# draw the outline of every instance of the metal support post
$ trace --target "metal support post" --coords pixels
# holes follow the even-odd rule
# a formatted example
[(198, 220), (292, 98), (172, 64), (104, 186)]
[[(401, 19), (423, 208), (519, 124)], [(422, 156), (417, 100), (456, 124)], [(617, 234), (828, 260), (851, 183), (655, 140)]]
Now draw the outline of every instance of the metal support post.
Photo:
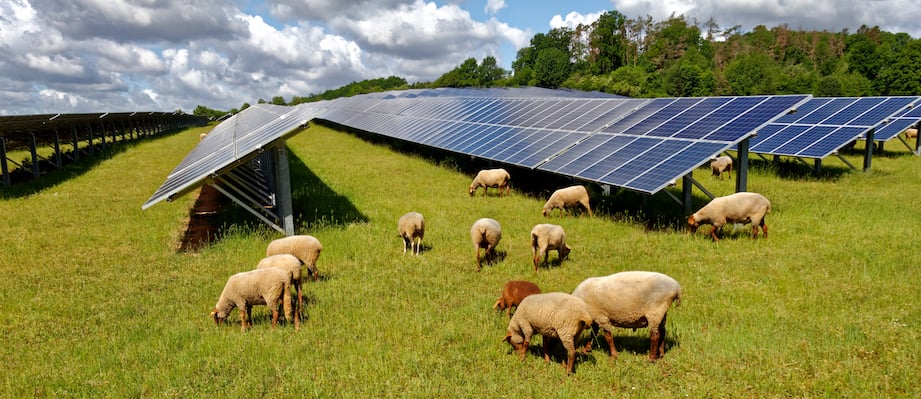
[(874, 142), (874, 129), (869, 129), (866, 134), (864, 161), (863, 170), (868, 171), (871, 166), (873, 152)]
[(294, 235), (294, 227), (292, 197), (287, 151), (284, 140), (277, 145), (275, 151), (276, 157), (272, 157), (276, 159), (275, 176), (276, 185), (275, 189), (276, 201), (278, 205), (278, 214), (282, 219), (281, 223), (286, 235)]
[(742, 192), (747, 191), (747, 182), (749, 159), (749, 151), (750, 139), (746, 138), (738, 143), (738, 149), (737, 153), (738, 161), (738, 166), (736, 176), (736, 192)]
[(0, 172), (2, 172), (2, 178), (4, 187), (10, 187), (11, 183), (8, 166), (6, 152), (6, 148), (5, 144), (6, 142), (5, 138), (0, 137)]

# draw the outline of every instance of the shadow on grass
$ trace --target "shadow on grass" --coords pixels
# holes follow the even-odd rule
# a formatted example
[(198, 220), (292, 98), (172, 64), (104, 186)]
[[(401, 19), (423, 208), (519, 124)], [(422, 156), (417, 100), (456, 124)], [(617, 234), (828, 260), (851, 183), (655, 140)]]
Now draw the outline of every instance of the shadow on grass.
[(31, 168), (31, 161), (22, 161), (22, 167), (11, 170), (10, 175), (11, 187), (7, 188), (0, 186), (0, 198), (18, 198), (28, 196), (85, 174), (103, 162), (134, 147), (147, 141), (165, 138), (183, 132), (186, 128), (174, 131), (163, 133), (156, 136), (147, 136), (129, 141), (120, 141), (108, 144), (105, 148), (100, 144), (96, 144), (93, 154), (87, 154), (88, 148), (81, 148), (80, 160), (73, 160), (74, 154), (73, 150), (62, 153), (62, 168), (57, 168), (51, 159), (38, 159), (40, 175), (38, 179), (34, 178)]
[[(363, 214), (345, 197), (335, 192), (310, 170), (294, 152), (288, 151), (288, 157), (293, 211), (296, 230), (309, 231), (333, 227), (342, 227), (352, 223), (362, 223), (370, 220)], [(233, 231), (254, 232), (261, 232), (266, 235), (274, 233), (248, 211), (225, 196), (218, 193), (216, 198), (206, 199), (205, 194), (215, 195), (216, 191), (205, 185), (190, 213), (190, 219), (179, 251), (197, 251)], [(200, 207), (211, 202), (210, 210), (204, 210)], [(206, 235), (196, 234), (192, 229), (204, 231)]]

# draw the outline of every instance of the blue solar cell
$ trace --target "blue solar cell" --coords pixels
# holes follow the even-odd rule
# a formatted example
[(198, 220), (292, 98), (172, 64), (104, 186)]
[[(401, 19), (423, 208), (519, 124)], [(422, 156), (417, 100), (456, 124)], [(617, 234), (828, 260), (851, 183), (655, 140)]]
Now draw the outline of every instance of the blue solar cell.
[[(707, 140), (731, 142), (735, 142), (749, 135), (763, 125), (771, 121), (783, 113), (788, 111), (808, 96), (771, 96), (766, 98), (748, 97), (740, 98), (740, 100), (732, 102), (726, 105), (734, 111), (738, 109), (739, 116), (703, 138)], [(735, 107), (745, 105), (749, 107), (739, 109)]]
[[(618, 131), (625, 134), (644, 135), (654, 130), (660, 130), (659, 127), (683, 113), (692, 108), (697, 104), (701, 102), (701, 98), (680, 98), (673, 101), (653, 114), (640, 121), (630, 126), (621, 126), (623, 122), (619, 122), (603, 130), (608, 131)], [(669, 136), (676, 132), (662, 132), (656, 136)]]
[(864, 133), (866, 129), (862, 127), (839, 127), (828, 135), (803, 149), (796, 154), (801, 157), (816, 158), (821, 159), (833, 153), (845, 145), (851, 142)]
[(509, 121), (510, 125), (525, 127), (529, 126), (531, 121), (535, 118), (541, 118), (556, 107), (560, 103), (556, 101), (544, 100), (538, 100), (530, 107), (526, 109), (526, 111), (519, 114), (514, 118)]
[(607, 122), (614, 122), (609, 126), (604, 128), (600, 131), (608, 133), (619, 133), (632, 126), (648, 118), (663, 109), (676, 100), (673, 98), (657, 98), (642, 104), (640, 108), (614, 121), (613, 119)]
[(505, 100), (500, 103), (501, 105), (497, 110), (497, 112), (487, 117), (480, 121), (481, 123), (496, 124), (506, 124), (507, 120), (515, 113), (527, 107), (529, 103), (529, 100)]
[[(773, 153), (779, 147), (784, 145), (800, 135), (810, 128), (810, 126), (802, 125), (791, 125), (787, 126), (781, 125), (772, 125), (767, 126), (770, 129), (762, 129), (757, 137), (750, 142), (750, 151), (758, 153)], [(776, 128), (775, 133), (770, 131)]]
[(836, 112), (821, 122), (823, 124), (839, 126), (851, 125), (851, 122), (857, 118), (883, 102), (885, 98), (875, 97), (867, 97), (865, 98), (858, 98), (848, 106)]
[(480, 130), (471, 135), (471, 138), (454, 146), (455, 149), (460, 152), (473, 155), (478, 153), (475, 151), (484, 145), (484, 144), (498, 140), (504, 140), (507, 136), (512, 127), (504, 126), (496, 126), (494, 127), (488, 127), (489, 130)]
[(661, 163), (651, 168), (632, 180), (626, 183), (625, 187), (648, 193), (654, 193), (665, 187), (673, 180), (683, 176), (697, 167), (714, 155), (725, 149), (725, 145), (721, 143), (707, 142), (692, 142), (689, 146), (685, 147), (678, 152)]
[(496, 160), (504, 161), (517, 154), (541, 142), (545, 145), (549, 142), (557, 140), (564, 133), (546, 130), (530, 129), (522, 129), (521, 133), (516, 134), (506, 141), (497, 146), (499, 150), (489, 157)]
[(786, 113), (775, 121), (777, 123), (787, 124), (798, 123), (798, 121), (820, 108), (832, 100), (831, 98), (812, 98), (797, 107), (797, 111), (793, 113)]
[(552, 107), (542, 114), (538, 115), (524, 123), (523, 126), (528, 127), (534, 127), (550, 129), (553, 122), (556, 122), (576, 109), (583, 105), (582, 101), (575, 100), (559, 101), (556, 106)]
[(469, 123), (460, 123), (459, 128), (447, 132), (443, 135), (438, 137), (433, 137), (429, 139), (427, 144), (446, 149), (452, 149), (454, 144), (467, 140), (473, 132), (478, 131), (483, 126)]
[(876, 126), (882, 121), (886, 120), (896, 113), (905, 109), (918, 98), (916, 97), (889, 97), (878, 106), (872, 109), (851, 121), (848, 125), (853, 126)]
[(598, 180), (619, 186), (624, 186), (629, 182), (649, 170), (650, 170), (669, 157), (677, 153), (682, 149), (693, 143), (689, 141), (673, 140), (669, 140), (654, 144), (654, 146), (628, 162), (628, 163), (612, 171)]
[(564, 125), (561, 129), (585, 132), (595, 132), (615, 120), (631, 112), (632, 108), (647, 101), (645, 100), (607, 100), (584, 116), (574, 120), (572, 124)]
[(732, 99), (728, 97), (714, 97), (712, 98), (705, 98), (688, 109), (652, 131), (648, 133), (650, 136), (669, 137), (679, 134), (682, 130), (687, 128), (727, 103)]
[(471, 151), (481, 157), (491, 159), (500, 159), (499, 155), (505, 151), (510, 150), (516, 151), (521, 148), (527, 146), (531, 137), (538, 131), (531, 129), (525, 129), (517, 128), (510, 128), (501, 136), (494, 140), (485, 143), (480, 147)]
[(605, 175), (631, 161), (639, 155), (661, 142), (661, 139), (656, 139), (644, 137), (622, 136), (618, 135), (613, 139), (603, 144), (592, 151), (592, 153), (599, 153), (604, 155), (601, 159), (574, 175), (596, 181)]
[(823, 105), (807, 115), (805, 115), (797, 121), (797, 123), (808, 124), (820, 124), (829, 117), (844, 108), (855, 102), (857, 99), (847, 97), (849, 98), (832, 98)]
[(830, 134), (839, 127), (819, 125), (821, 126), (813, 126), (809, 128), (801, 134), (787, 141), (784, 145), (780, 146), (774, 151), (771, 153), (785, 155), (796, 155), (805, 147), (822, 139)]
[(583, 141), (542, 165), (539, 169), (551, 171), (571, 176), (594, 163), (606, 154), (596, 153), (589, 155), (591, 151), (615, 137), (608, 135), (596, 134), (587, 138)]
[(908, 128), (913, 127), (920, 119), (899, 118), (883, 125), (874, 131), (874, 139), (877, 140), (886, 141), (897, 136)]
[(581, 133), (563, 133), (559, 132), (548, 136), (530, 147), (525, 149), (520, 152), (509, 157), (505, 161), (511, 163), (524, 166), (530, 168), (534, 168), (540, 165), (550, 158), (566, 148), (585, 138), (587, 134)]

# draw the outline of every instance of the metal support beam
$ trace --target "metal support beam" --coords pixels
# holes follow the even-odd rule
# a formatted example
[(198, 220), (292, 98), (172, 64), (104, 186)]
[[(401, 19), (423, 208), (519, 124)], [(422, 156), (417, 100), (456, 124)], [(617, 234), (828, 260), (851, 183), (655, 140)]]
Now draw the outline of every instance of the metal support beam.
[(748, 170), (749, 162), (749, 154), (750, 138), (746, 138), (738, 143), (738, 150), (737, 154), (738, 158), (738, 166), (736, 176), (736, 185), (735, 192), (742, 192), (747, 191)]
[(223, 188), (218, 184), (211, 185), (220, 192), (238, 204), (243, 208), (261, 220), (268, 225), (281, 233), (285, 233), (284, 229), (278, 225), (273, 221), (256, 211), (250, 206), (235, 196), (229, 191)]
[(36, 139), (34, 133), (30, 132), (29, 135), (29, 143), (31, 155), (33, 177), (36, 179), (40, 178), (39, 160), (38, 160)]
[(275, 149), (273, 158), (275, 159), (275, 179), (276, 185), (275, 189), (276, 203), (278, 206), (278, 213), (281, 218), (282, 225), (284, 229), (284, 234), (289, 236), (294, 234), (294, 222), (289, 166), (285, 142), (281, 141)]
[(53, 135), (54, 143), (53, 141), (54, 148), (55, 166), (59, 169), (63, 167), (63, 162), (61, 152), (60, 139), (58, 129), (54, 127), (53, 131)]
[(871, 168), (873, 150), (874, 144), (874, 129), (869, 129), (866, 134), (866, 142), (864, 158), (863, 171), (867, 171)]
[(818, 177), (821, 173), (822, 163), (822, 159), (818, 158), (815, 158), (814, 161), (814, 168), (813, 168), (815, 176), (817, 176)]
[(6, 139), (0, 136), (0, 172), (2, 172), (2, 179), (4, 187), (11, 187), (11, 182), (7, 160), (6, 151)]
[(689, 215), (693, 212), (692, 193), (692, 180), (693, 182), (692, 173), (694, 172), (690, 172), (682, 178), (682, 185), (683, 203), (684, 207), (685, 215)]
[(847, 165), (853, 170), (854, 170), (858, 169), (844, 157), (839, 153), (838, 154), (837, 152), (833, 154), (835, 155), (843, 162)]
[[(915, 155), (921, 155), (921, 137), (916, 137), (915, 140), (915, 146), (914, 151), (913, 151)], [(917, 123), (914, 128), (917, 129), (921, 128), (921, 123)]]

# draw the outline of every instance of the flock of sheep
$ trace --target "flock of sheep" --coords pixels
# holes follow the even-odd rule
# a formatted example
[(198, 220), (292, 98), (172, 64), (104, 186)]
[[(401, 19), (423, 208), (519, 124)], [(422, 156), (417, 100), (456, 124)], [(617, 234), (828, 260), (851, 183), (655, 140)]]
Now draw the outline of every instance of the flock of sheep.
[[(492, 308), (506, 311), (509, 321), (505, 339), (523, 360), (533, 336), (539, 333), (543, 338), (545, 361), (549, 361), (548, 345), (554, 340), (559, 340), (568, 353), (565, 367), (568, 374), (573, 371), (577, 342), (587, 341), (582, 351), (591, 351), (592, 340), (582, 338), (584, 329), (603, 330), (611, 358), (617, 355), (612, 336), (613, 328), (650, 328), (649, 361), (655, 361), (664, 354), (666, 315), (672, 303), (680, 304), (681, 288), (677, 281), (664, 274), (648, 271), (624, 271), (607, 276), (587, 278), (570, 293), (557, 292), (545, 293), (534, 283), (517, 280), (507, 282)], [(272, 328), (276, 326), (282, 307), (286, 320), (294, 322), (295, 328), (299, 330), (303, 299), (301, 290), (302, 270), (306, 266), (308, 275), (319, 276), (315, 265), (323, 246), (309, 234), (276, 239), (267, 246), (266, 257), (259, 262), (255, 270), (240, 272), (230, 277), (211, 315), (217, 324), (221, 324), (235, 306), (240, 309), (241, 330), (245, 331), (249, 325), (250, 312), (252, 305), (265, 305), (272, 311)], [(714, 199), (687, 219), (692, 234), (701, 225), (712, 224), (711, 237), (718, 241), (717, 231), (726, 223), (750, 223), (753, 227), (752, 237), (756, 238), (759, 226), (766, 239), (768, 230), (763, 217), (771, 210), (770, 202), (760, 194), (744, 192)], [(550, 251), (556, 250), (560, 261), (565, 260), (572, 249), (566, 244), (565, 230), (557, 224), (540, 223), (531, 230), (532, 261), (536, 272), (541, 264), (547, 264)], [(497, 260), (496, 248), (502, 236), (500, 222), (490, 218), (481, 218), (471, 226), (470, 233), (475, 252), (477, 272), (481, 270), (483, 259), (489, 265)], [(556, 190), (543, 206), (542, 213), (546, 217), (559, 208), (561, 216), (569, 208), (580, 208), (592, 216), (588, 192), (584, 186), (579, 185)], [(400, 217), (397, 224), (405, 253), (420, 254), (425, 233), (424, 215), (417, 212), (409, 212)], [(500, 197), (509, 193), (510, 175), (505, 169), (480, 170), (467, 191), (473, 197), (480, 187), (498, 189)], [(721, 157), (713, 160), (711, 167), (715, 177), (732, 170), (732, 158)], [(296, 302), (291, 299), (292, 288), (297, 296)]]

